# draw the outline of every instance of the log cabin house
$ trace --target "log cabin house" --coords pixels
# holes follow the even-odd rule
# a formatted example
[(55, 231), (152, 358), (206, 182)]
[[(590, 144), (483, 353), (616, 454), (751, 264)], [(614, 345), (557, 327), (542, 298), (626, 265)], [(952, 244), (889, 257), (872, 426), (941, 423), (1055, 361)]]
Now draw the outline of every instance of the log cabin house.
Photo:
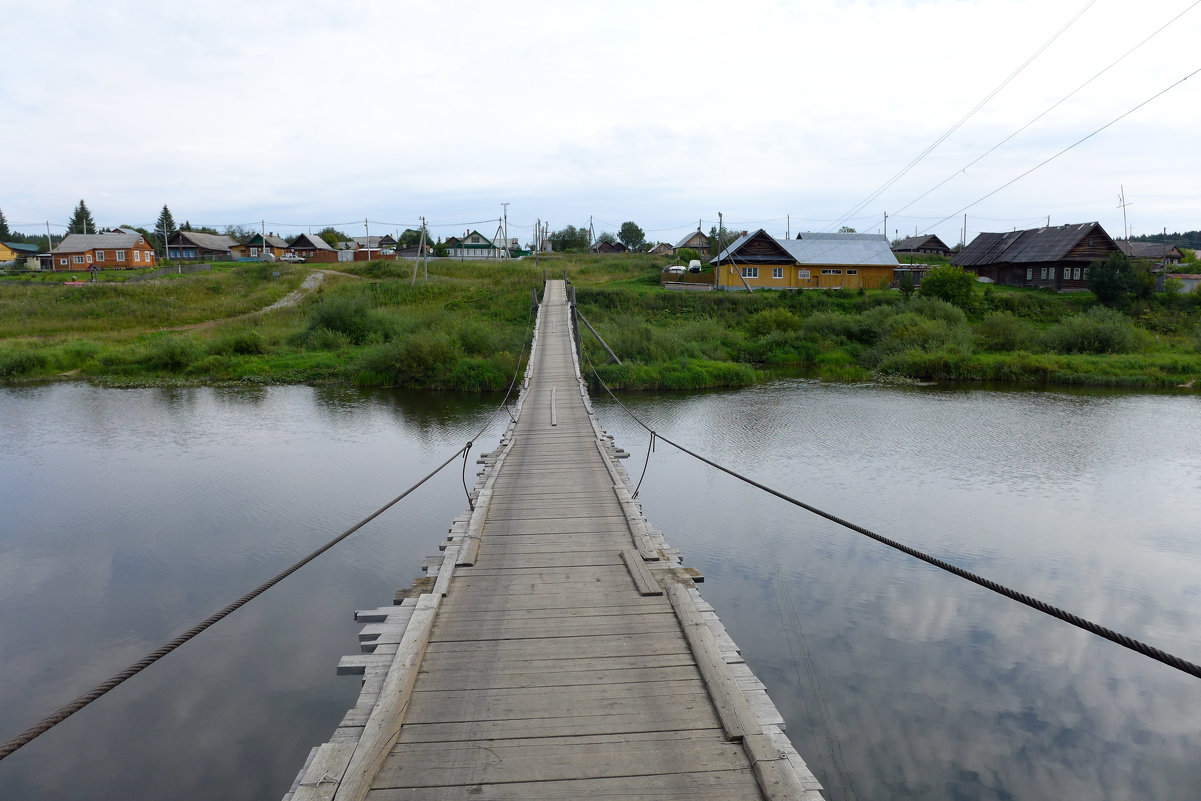
[(731, 290), (767, 288), (782, 289), (833, 288), (842, 289), (875, 289), (892, 283), (898, 263), (886, 238), (879, 234), (841, 233), (801, 233), (794, 239), (777, 239), (760, 229), (740, 237), (710, 262), (717, 266), (716, 286), (720, 289)]
[(51, 251), (51, 267), (57, 271), (77, 271), (94, 269), (130, 269), (153, 267), (156, 263), (156, 257), (153, 249), (141, 233), (120, 233), (76, 234), (70, 234)]
[(1086, 291), (1089, 266), (1093, 262), (1106, 259), (1120, 248), (1097, 221), (1000, 233), (982, 233), (951, 259), (951, 264), (961, 266), (975, 273), (982, 279), (1008, 286), (1047, 288), (1059, 291)]
[(948, 257), (952, 254), (950, 248), (936, 235), (929, 234), (919, 236), (909, 237), (899, 242), (892, 250), (897, 254), (933, 254)]
[(709, 238), (699, 228), (695, 231), (683, 237), (675, 246), (672, 255), (677, 255), (682, 248), (690, 248), (698, 251), (702, 258), (710, 258), (710, 253)]
[(285, 241), (271, 232), (264, 237), (261, 233), (255, 234), (243, 243), (233, 246), (232, 251), (233, 258), (240, 261), (260, 260), (265, 259), (268, 253), (277, 260), (281, 259), (288, 246)]
[(338, 255), (336, 250), (320, 237), (306, 233), (300, 233), (287, 248), (287, 252), (304, 259), (308, 263), (334, 263), (338, 261)]
[(233, 248), (237, 246), (237, 241), (229, 236), (186, 231), (180, 231), (168, 239), (168, 258), (175, 260), (228, 261), (233, 260)]

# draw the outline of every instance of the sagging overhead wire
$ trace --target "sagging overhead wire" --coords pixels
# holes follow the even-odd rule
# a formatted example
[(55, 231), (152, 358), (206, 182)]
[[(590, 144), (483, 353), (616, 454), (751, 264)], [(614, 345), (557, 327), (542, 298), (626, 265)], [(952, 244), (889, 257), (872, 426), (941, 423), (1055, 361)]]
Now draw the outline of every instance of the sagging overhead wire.
[(1089, 0), (1083, 8), (988, 94), (946, 131), (911, 160), (908, 164), (836, 221), (830, 227), (841, 224), (858, 213), (898, 181), (977, 113), (1022, 72), (1095, 4), (1096, 0)]
[(1016, 130), (931, 188), (907, 203), (890, 216), (899, 215), (905, 210), (923, 199), (972, 167), (1017, 136), (1075, 95), (1166, 29), (1195, 7), (1201, 4), (1201, 0), (1197, 0), (1193, 3), (1083, 83)]
[(690, 456), (749, 485), (820, 517), (987, 589), (1096, 635), (1197, 678), (1201, 678), (1201, 666), (1167, 652), (966, 570), (797, 499), (737, 472), (705, 457), (664, 436), (648, 425), (621, 401), (603, 380), (589, 356), (588, 360), (596, 380), (618, 406), (653, 437), (653, 441), (662, 441)]

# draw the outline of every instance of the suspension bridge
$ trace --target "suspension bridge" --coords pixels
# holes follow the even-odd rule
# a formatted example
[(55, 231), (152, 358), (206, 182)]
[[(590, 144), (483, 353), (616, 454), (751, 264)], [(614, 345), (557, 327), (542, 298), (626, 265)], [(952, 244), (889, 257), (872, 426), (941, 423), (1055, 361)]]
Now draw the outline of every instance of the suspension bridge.
[(597, 424), (579, 368), (565, 282), (547, 281), (516, 414), (496, 450), (487, 455), (468, 510), (454, 521), (442, 554), (428, 562), (428, 575), (384, 608), (357, 612), (362, 653), (343, 658), (338, 671), (363, 675), (361, 694), (327, 743), (314, 748), (285, 800), (540, 799), (607, 797), (638, 799), (821, 799), (820, 787), (783, 732), (783, 720), (714, 613), (695, 589), (699, 578), (642, 515), (615, 445)]

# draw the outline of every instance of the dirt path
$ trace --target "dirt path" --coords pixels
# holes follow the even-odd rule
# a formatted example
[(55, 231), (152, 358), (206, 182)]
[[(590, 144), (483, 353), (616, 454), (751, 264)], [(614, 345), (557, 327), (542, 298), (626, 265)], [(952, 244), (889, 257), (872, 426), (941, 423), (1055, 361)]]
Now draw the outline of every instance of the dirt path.
[(207, 321), (200, 323), (171, 327), (164, 330), (180, 331), (200, 330), (228, 322), (255, 317), (276, 310), (293, 307), (311, 292), (320, 286), (328, 273), (357, 278), (351, 274), (333, 270), (313, 270), (305, 279), (300, 287), (274, 303), (261, 309), (241, 315)]

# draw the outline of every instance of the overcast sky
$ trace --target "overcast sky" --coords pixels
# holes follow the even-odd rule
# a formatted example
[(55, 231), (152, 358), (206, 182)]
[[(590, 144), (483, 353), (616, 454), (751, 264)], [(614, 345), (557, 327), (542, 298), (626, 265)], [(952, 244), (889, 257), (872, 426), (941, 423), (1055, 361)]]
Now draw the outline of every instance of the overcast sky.
[[(887, 234), (937, 233), (949, 244), (959, 241), (965, 206), (968, 233), (1098, 220), (1117, 238), (1123, 230), (1118, 188), (1124, 184), (1132, 233), (1201, 229), (1201, 73), (988, 199), (981, 198), (1201, 68), (1201, 8), (1196, 0), (1045, 0), (825, 2), (607, 2), (603, 3), (347, 2), (0, 0), (6, 34), (0, 78), (0, 209), (17, 230), (59, 232), (82, 197), (100, 225), (152, 225), (165, 202), (179, 224), (260, 226), (286, 234), (333, 224), (351, 235), (412, 225), (425, 214), (437, 236), (461, 233), (468, 221), (489, 235), (508, 201), (510, 234), (527, 242), (536, 217), (557, 228), (594, 219), (598, 233), (634, 219), (652, 240), (676, 240), (701, 220), (706, 231), (721, 211), (730, 228), (765, 228), (775, 235), (850, 226)], [(964, 167), (1077, 88), (1183, 11), (1183, 16), (1026, 130), (965, 171)], [(854, 210), (973, 110), (1066, 26), (1063, 32), (967, 121), (881, 194)]]

